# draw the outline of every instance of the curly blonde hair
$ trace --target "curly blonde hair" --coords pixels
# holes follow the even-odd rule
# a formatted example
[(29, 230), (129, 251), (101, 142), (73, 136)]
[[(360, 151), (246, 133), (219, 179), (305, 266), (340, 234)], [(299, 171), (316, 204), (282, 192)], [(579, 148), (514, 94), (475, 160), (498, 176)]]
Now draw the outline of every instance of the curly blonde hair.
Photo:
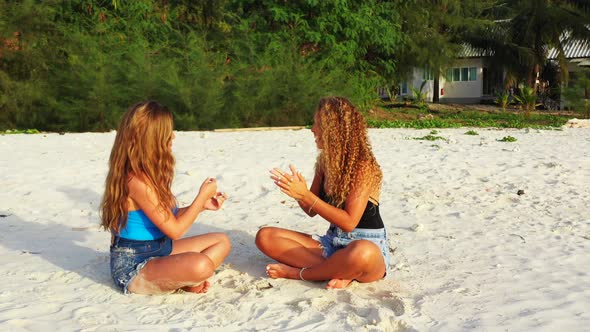
[(175, 160), (170, 147), (170, 141), (173, 135), (173, 120), (172, 113), (165, 107), (154, 101), (140, 102), (130, 107), (124, 115), (119, 126), (109, 160), (109, 171), (105, 183), (105, 188), (100, 207), (101, 227), (116, 234), (126, 227), (128, 208), (128, 188), (127, 184), (130, 175), (139, 176), (153, 188), (159, 199), (160, 204), (159, 208), (164, 211), (172, 209), (176, 204), (174, 196), (171, 191), (171, 186), (173, 181)]
[(321, 133), (322, 147), (316, 163), (316, 172), (320, 171), (324, 176), (324, 188), (326, 193), (330, 198), (335, 206), (341, 206), (346, 200), (353, 186), (359, 184), (369, 190), (370, 196), (378, 201), (380, 192), (382, 179), (382, 171), (372, 151), (368, 136), (366, 124), (362, 115), (348, 99), (341, 97), (327, 97), (320, 100), (316, 113), (316, 117)]

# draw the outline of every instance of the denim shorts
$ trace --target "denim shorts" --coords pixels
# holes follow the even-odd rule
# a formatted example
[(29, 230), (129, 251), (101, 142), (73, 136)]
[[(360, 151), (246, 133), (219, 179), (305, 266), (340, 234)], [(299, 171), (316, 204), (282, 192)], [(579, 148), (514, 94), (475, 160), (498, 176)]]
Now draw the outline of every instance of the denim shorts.
[(128, 286), (132, 280), (147, 263), (150, 260), (158, 257), (169, 256), (172, 251), (172, 240), (166, 236), (156, 240), (149, 240), (145, 241), (139, 240), (132, 240), (115, 236), (113, 243), (110, 248), (110, 261), (111, 275), (115, 284), (123, 293), (128, 294)]
[(347, 245), (356, 240), (367, 240), (376, 244), (380, 249), (384, 259), (387, 272), (391, 261), (391, 257), (389, 245), (385, 228), (375, 229), (365, 229), (357, 228), (350, 232), (345, 232), (339, 228), (333, 225), (332, 224), (325, 235), (315, 235), (311, 237), (320, 242), (323, 249), (323, 256), (327, 258), (334, 254), (338, 250), (345, 248)]

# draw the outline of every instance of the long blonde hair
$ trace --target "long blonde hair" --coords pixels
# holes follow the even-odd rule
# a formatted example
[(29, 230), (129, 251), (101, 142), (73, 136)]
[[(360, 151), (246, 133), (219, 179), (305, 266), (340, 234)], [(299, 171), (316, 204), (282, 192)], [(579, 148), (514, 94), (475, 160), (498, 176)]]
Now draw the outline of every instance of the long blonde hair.
[(317, 119), (321, 134), (322, 147), (316, 163), (316, 171), (322, 172), (324, 176), (324, 189), (335, 206), (341, 206), (346, 200), (354, 184), (368, 188), (373, 198), (378, 199), (382, 180), (382, 171), (373, 154), (369, 140), (365, 121), (362, 115), (347, 98), (339, 97), (327, 97), (320, 100), (317, 110)]
[(158, 197), (162, 211), (169, 210), (175, 206), (175, 200), (171, 190), (174, 172), (175, 161), (170, 146), (173, 133), (173, 122), (172, 113), (165, 107), (154, 101), (140, 102), (130, 107), (124, 115), (119, 126), (109, 160), (109, 171), (105, 183), (105, 189), (100, 208), (101, 227), (116, 234), (126, 227), (128, 208), (128, 186), (129, 176), (138, 176), (154, 189)]

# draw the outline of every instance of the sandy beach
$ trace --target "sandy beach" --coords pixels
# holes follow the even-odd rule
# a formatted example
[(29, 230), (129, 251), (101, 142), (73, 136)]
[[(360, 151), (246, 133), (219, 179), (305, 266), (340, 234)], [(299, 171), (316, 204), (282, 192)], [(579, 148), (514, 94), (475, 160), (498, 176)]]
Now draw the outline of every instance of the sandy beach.
[[(286, 169), (291, 162), (311, 181), (317, 149), (309, 129), (291, 130), (220, 132), (177, 132), (174, 147), (177, 163), (173, 189), (181, 206), (191, 202), (205, 176), (216, 176), (219, 188), (231, 196), (221, 211), (203, 213), (186, 235), (215, 231), (227, 232), (232, 241), (233, 251), (212, 279), (208, 294), (177, 293), (163, 296), (124, 295), (113, 286), (109, 269), (109, 233), (99, 229), (98, 209), (115, 132), (74, 134), (0, 135), (0, 331), (412, 331), (588, 331), (590, 319), (590, 128), (564, 128), (560, 130), (473, 129), (480, 135), (464, 135), (470, 128), (437, 130), (442, 140), (419, 140), (431, 130), (399, 129), (371, 129), (369, 133), (374, 152), (385, 174), (380, 207), (394, 253), (388, 279), (368, 284), (354, 283), (345, 290), (325, 290), (325, 282), (315, 283), (267, 278), (263, 267), (272, 261), (257, 250), (253, 240), (258, 229), (268, 224), (312, 233), (324, 233), (329, 224), (319, 217), (309, 219), (296, 203), (276, 189), (267, 171), (274, 166)], [(514, 142), (498, 141), (507, 136), (518, 139)]]

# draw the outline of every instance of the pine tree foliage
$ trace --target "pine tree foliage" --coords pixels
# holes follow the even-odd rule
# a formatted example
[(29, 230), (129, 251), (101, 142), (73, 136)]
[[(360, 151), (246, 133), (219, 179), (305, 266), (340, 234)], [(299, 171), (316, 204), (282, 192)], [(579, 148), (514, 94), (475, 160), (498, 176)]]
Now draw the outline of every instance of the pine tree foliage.
[(427, 66), (442, 74), (467, 43), (482, 50), (491, 51), (516, 79), (529, 78), (546, 63), (547, 48), (554, 47), (561, 51), (568, 38), (588, 40), (588, 1), (558, 0), (429, 0), (425, 1), (367, 0), (307, 0), (295, 1), (273, 0), (90, 0), (80, 1), (0, 0), (0, 130), (34, 128), (53, 131), (103, 131), (113, 129), (128, 106), (140, 100), (155, 99), (170, 107), (175, 115), (175, 128), (185, 130), (256, 126), (309, 125), (318, 100), (324, 95), (345, 95), (365, 111), (378, 102), (377, 87), (396, 84), (407, 78), (413, 68)]

